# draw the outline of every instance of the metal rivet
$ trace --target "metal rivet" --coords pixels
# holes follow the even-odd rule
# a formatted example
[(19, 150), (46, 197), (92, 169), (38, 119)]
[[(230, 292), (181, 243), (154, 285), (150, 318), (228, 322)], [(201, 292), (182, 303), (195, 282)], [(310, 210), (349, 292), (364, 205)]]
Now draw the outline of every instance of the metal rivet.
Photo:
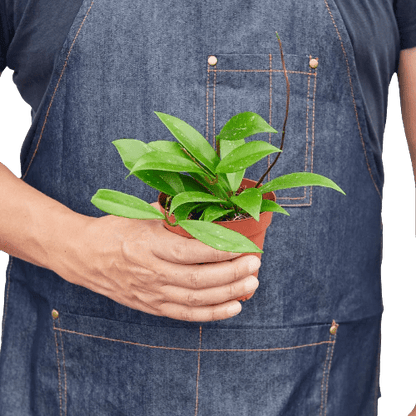
[(335, 335), (337, 332), (337, 330), (339, 326), (340, 325), (336, 323), (335, 320), (333, 320), (332, 325), (330, 329), (330, 333), (331, 335)]
[(310, 59), (309, 64), (310, 67), (314, 69), (317, 68), (318, 64), (318, 60), (316, 59)]
[(52, 314), (53, 319), (57, 319), (59, 316), (59, 312), (57, 310), (53, 309), (51, 314)]
[(208, 63), (209, 65), (214, 66), (216, 65), (218, 60), (216, 56), (212, 56), (212, 55), (208, 57)]

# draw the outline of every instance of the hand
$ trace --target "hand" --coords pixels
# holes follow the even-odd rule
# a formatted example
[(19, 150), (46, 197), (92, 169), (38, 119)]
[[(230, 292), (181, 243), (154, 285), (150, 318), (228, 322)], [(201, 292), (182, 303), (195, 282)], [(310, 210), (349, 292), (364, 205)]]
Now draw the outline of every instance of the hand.
[(416, 405), (415, 407), (411, 413), (410, 412), (409, 416), (416, 416)]
[(151, 314), (186, 321), (210, 321), (227, 319), (241, 312), (241, 305), (235, 298), (255, 291), (259, 284), (256, 277), (250, 275), (260, 267), (260, 260), (255, 256), (236, 257), (242, 254), (218, 251), (196, 240), (176, 235), (164, 228), (162, 220), (136, 220), (108, 215), (100, 218), (91, 218), (80, 237), (69, 246), (59, 263), (54, 266), (53, 270), (66, 280), (108, 297), (123, 305)]

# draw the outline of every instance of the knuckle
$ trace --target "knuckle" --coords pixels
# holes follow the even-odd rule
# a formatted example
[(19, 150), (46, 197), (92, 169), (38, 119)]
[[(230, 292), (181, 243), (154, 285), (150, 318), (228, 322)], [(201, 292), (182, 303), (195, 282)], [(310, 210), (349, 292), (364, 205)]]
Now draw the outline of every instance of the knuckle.
[(232, 284), (228, 286), (228, 294), (229, 298), (233, 298), (237, 296), (237, 289), (235, 285), (233, 284)]
[(177, 261), (179, 263), (184, 263), (185, 261), (187, 251), (186, 246), (187, 245), (181, 244), (182, 245), (176, 244), (174, 245), (172, 245), (171, 250), (172, 255), (176, 262)]
[(196, 306), (201, 304), (202, 302), (200, 298), (197, 295), (195, 291), (190, 291), (188, 295), (187, 300), (188, 305), (192, 306)]
[(241, 272), (241, 268), (238, 263), (238, 262), (234, 263), (233, 264), (233, 279), (234, 281), (239, 280)]
[(199, 289), (200, 287), (200, 274), (198, 270), (196, 269), (191, 271), (189, 276), (189, 280), (191, 287), (195, 289)]
[(213, 309), (210, 315), (210, 321), (215, 321), (219, 320), (224, 319), (219, 312), (215, 309)]
[(185, 308), (186, 309), (181, 310), (180, 315), (180, 319), (184, 321), (193, 321), (193, 315), (191, 311), (189, 309)]

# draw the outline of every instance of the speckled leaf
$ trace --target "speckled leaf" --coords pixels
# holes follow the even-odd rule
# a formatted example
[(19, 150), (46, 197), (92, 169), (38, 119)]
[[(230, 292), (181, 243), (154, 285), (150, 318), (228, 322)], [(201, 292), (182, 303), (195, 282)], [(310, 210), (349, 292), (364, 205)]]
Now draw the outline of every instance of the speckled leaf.
[(119, 139), (112, 142), (112, 143), (116, 148), (123, 162), (127, 169), (131, 170), (138, 159), (147, 153), (154, 150), (147, 144), (139, 140), (133, 139)]
[(277, 133), (277, 131), (273, 128), (259, 115), (255, 113), (251, 112), (243, 112), (234, 116), (225, 124), (220, 133), (216, 138), (223, 140), (240, 140), (248, 137), (255, 134), (264, 132)]
[(163, 219), (164, 215), (160, 211), (144, 201), (134, 196), (117, 191), (105, 189), (99, 189), (92, 198), (91, 201), (97, 208), (109, 214), (128, 218), (141, 219)]
[(205, 221), (191, 220), (184, 220), (177, 223), (195, 238), (209, 246), (218, 250), (239, 253), (256, 253), (254, 252), (264, 253), (255, 244), (246, 237), (232, 230), (226, 228), (220, 225)]
[(153, 150), (167, 152), (167, 153), (174, 154), (180, 157), (184, 157), (190, 160), (193, 160), (186, 153), (183, 149), (183, 146), (176, 142), (164, 140), (160, 140), (158, 141), (154, 141), (149, 143), (148, 146)]
[(229, 213), (235, 211), (232, 209), (225, 209), (218, 205), (210, 205), (205, 209), (203, 218), (205, 222), (206, 221), (211, 222), (216, 220)]
[(266, 142), (260, 141), (252, 141), (241, 146), (231, 151), (228, 155), (223, 158), (217, 166), (216, 172), (228, 173), (237, 172), (250, 166), (257, 162), (267, 155), (281, 151), (280, 149)]
[(257, 221), (259, 221), (259, 217), (262, 200), (262, 195), (258, 188), (247, 188), (242, 193), (237, 196), (231, 196), (231, 201), (243, 209), (253, 217)]
[(265, 211), (271, 212), (275, 212), (284, 214), (288, 216), (290, 215), (287, 211), (278, 204), (275, 202), (270, 200), (264, 199), (263, 198), (260, 211), (263, 212), (267, 212)]
[(186, 148), (188, 152), (204, 165), (212, 172), (214, 172), (216, 166), (219, 162), (219, 158), (215, 151), (207, 140), (193, 127), (184, 121), (173, 116), (159, 112), (154, 112), (156, 114), (182, 146)]
[[(245, 144), (245, 140), (244, 139), (240, 140), (236, 140), (232, 141), (225, 140), (220, 142), (220, 146), (221, 160), (233, 150)], [(238, 189), (241, 183), (245, 173), (245, 169), (234, 173), (226, 173), (227, 178), (231, 188), (232, 192), (236, 192)]]
[(183, 204), (191, 202), (208, 202), (225, 203), (229, 203), (222, 199), (208, 193), (200, 192), (184, 192), (177, 195), (172, 199), (170, 209), (170, 213), (174, 212), (177, 207)]
[(280, 176), (270, 181), (259, 188), (262, 194), (272, 191), (282, 189), (286, 189), (305, 186), (321, 186), (331, 188), (345, 195), (345, 192), (334, 182), (328, 178), (314, 173), (304, 172), (298, 172)]
[(131, 170), (131, 174), (138, 171), (143, 170), (159, 170), (173, 172), (195, 172), (204, 174), (204, 171), (200, 168), (193, 162), (188, 159), (188, 158), (176, 155), (161, 151), (152, 151), (142, 156), (135, 164)]

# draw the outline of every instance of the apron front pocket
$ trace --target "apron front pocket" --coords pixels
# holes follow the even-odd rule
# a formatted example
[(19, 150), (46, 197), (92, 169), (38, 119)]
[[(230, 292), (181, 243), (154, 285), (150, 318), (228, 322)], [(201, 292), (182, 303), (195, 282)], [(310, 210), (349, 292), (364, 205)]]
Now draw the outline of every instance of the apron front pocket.
[(141, 414), (149, 416), (178, 415), (218, 416), (223, 415), (299, 416), (324, 415), (328, 396), (329, 377), (337, 334), (330, 334), (330, 324), (282, 328), (230, 329), (206, 327), (187, 323), (182, 327), (149, 326), (92, 317), (60, 313), (53, 318), (53, 327), (56, 344), (59, 383), (57, 387), (62, 415), (130, 415)]

